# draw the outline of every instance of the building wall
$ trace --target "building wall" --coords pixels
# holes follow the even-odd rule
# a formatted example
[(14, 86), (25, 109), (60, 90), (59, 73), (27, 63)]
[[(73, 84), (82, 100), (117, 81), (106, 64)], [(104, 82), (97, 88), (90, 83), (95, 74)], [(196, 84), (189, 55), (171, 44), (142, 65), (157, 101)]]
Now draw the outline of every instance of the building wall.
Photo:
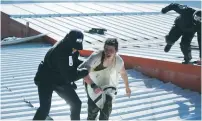
[[(36, 35), (41, 33), (39, 32), (38, 31), (33, 29), (28, 26), (22, 24), (10, 18), (6, 13), (2, 12), (1, 13), (1, 39), (8, 37), (24, 37)], [(42, 41), (48, 42), (52, 44), (56, 43), (55, 42), (55, 40), (48, 36), (46, 36), (42, 38)]]

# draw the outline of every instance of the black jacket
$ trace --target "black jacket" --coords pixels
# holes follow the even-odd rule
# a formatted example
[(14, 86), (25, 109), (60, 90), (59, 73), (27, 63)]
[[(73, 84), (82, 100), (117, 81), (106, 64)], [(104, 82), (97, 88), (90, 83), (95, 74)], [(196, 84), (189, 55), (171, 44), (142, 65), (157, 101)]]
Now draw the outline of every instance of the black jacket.
[[(37, 84), (39, 82), (49, 84), (54, 84), (59, 85), (68, 84), (72, 82), (77, 80), (78, 74), (77, 68), (79, 64), (80, 64), (83, 62), (78, 59), (79, 53), (78, 51), (74, 53), (72, 53), (72, 49), (73, 47), (71, 41), (67, 40), (69, 39), (67, 38), (58, 42), (52, 47), (50, 48), (45, 57), (43, 63), (39, 64), (38, 70), (35, 77), (35, 84)], [(68, 61), (72, 59), (73, 63), (69, 63), (72, 61)]]
[(178, 13), (180, 14), (175, 20), (175, 25), (179, 27), (183, 32), (197, 32), (197, 34), (202, 34), (200, 33), (201, 29), (201, 24), (195, 24), (194, 22), (193, 15), (196, 10), (185, 5), (181, 5), (176, 3), (171, 3), (171, 4), (162, 9), (161, 13), (162, 12), (163, 13), (167, 13), (169, 11), (173, 10)]

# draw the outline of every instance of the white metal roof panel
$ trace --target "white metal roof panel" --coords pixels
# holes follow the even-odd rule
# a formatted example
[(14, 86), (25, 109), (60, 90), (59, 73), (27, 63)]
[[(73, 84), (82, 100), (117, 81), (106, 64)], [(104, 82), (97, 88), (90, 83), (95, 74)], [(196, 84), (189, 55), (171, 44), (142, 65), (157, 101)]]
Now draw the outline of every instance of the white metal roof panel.
[(113, 9), (117, 10), (121, 12), (140, 12), (140, 11), (129, 8), (122, 6), (120, 5), (122, 4), (116, 3), (112, 4), (106, 3), (94, 3), (96, 4), (100, 6), (101, 6)]
[(2, 4), (2, 8), (3, 12), (7, 13), (13, 16), (18, 15), (22, 15), (22, 17), (27, 16), (25, 17), (32, 16), (36, 17), (36, 15), (41, 16), (54, 16), (67, 15), (72, 14), (70, 15), (81, 14), (96, 14), (94, 15), (101, 13), (112, 13), (110, 14), (117, 13), (131, 13), (138, 12), (136, 13), (145, 12), (159, 12), (160, 6), (164, 6), (167, 4), (161, 4), (158, 8), (152, 4), (152, 6), (148, 7), (143, 3), (115, 3), (111, 4), (100, 2), (96, 3), (84, 2), (80, 2), (72, 3), (74, 2), (69, 2), (65, 3), (64, 2), (60, 3), (33, 3), (13, 4)]
[[(182, 62), (183, 58), (179, 45), (180, 41), (177, 41), (175, 45), (174, 45), (169, 53), (166, 53), (163, 51), (165, 44), (164, 36), (168, 33), (172, 25), (175, 18), (176, 14), (171, 15), (133, 15), (111, 16), (93, 16), (71, 17), (56, 17), (34, 18), (30, 18), (14, 19), (21, 22), (24, 21), (30, 21), (30, 26), (35, 28), (39, 31), (43, 33), (49, 33), (49, 36), (54, 38), (54, 39), (59, 41), (72, 29), (77, 29), (83, 31), (98, 27), (107, 29), (106, 35), (91, 34), (83, 32), (85, 36), (84, 39), (84, 47), (87, 49), (93, 49), (102, 48), (102, 45), (105, 38), (110, 37), (114, 37), (119, 38), (120, 47), (119, 51), (120, 53), (134, 56), (146, 57), (151, 58), (176, 62)], [(195, 61), (198, 57), (199, 53), (197, 49), (193, 49), (192, 56)], [(197, 47), (197, 37), (195, 36), (192, 43), (192, 47)]]
[(88, 7), (89, 4), (88, 3), (84, 3), (85, 5), (84, 6), (80, 5), (78, 4), (80, 3), (57, 3), (57, 5), (59, 5), (69, 9), (77, 11), (81, 13), (99, 13), (101, 12)]
[[(147, 77), (138, 72), (134, 70), (127, 70), (129, 78), (129, 83), (132, 90), (131, 98), (125, 97), (125, 91), (124, 82), (120, 79), (119, 83), (119, 87), (118, 94), (113, 105), (113, 110), (110, 119), (117, 120), (175, 120), (201, 120), (201, 94), (187, 90), (184, 90), (170, 83), (165, 84), (157, 79)], [(35, 113), (36, 109), (39, 105), (38, 99), (37, 88), (33, 81), (34, 75), (36, 72), (39, 62), (43, 59), (45, 54), (50, 47), (50, 44), (38, 43), (26, 43), (22, 44), (8, 46), (3, 46), (1, 49), (1, 54), (2, 58), (1, 63), (2, 70), (1, 85), (1, 119), (14, 119), (23, 120), (32, 119)], [(51, 111), (50, 112), (50, 116), (55, 120), (68, 120), (70, 115), (69, 106), (54, 92), (53, 94)], [(87, 98), (82, 80), (76, 82), (78, 88), (76, 91), (82, 101), (81, 119), (86, 121), (87, 113)]]
[[(85, 35), (84, 48), (96, 50), (102, 48), (104, 38), (109, 37), (115, 37), (119, 38), (120, 48), (118, 53), (135, 56), (152, 58), (178, 62), (181, 62), (183, 58), (181, 51), (180, 53), (179, 41), (174, 45), (169, 53), (164, 53), (163, 48), (165, 44), (163, 35), (167, 34), (177, 14), (167, 15), (147, 15), (128, 15), (104, 16), (94, 17), (90, 16), (86, 17), (72, 17), (28, 18), (14, 19), (25, 25), (28, 20), (30, 23), (30, 27), (44, 33), (48, 33), (49, 36), (59, 41), (68, 33), (70, 29), (78, 29), (82, 31), (95, 27), (104, 27), (108, 29), (106, 35), (101, 35), (84, 33)], [(159, 80), (147, 77), (134, 70), (127, 70), (129, 78), (129, 81), (132, 91), (131, 99), (125, 96), (124, 82), (120, 79), (119, 86), (119, 92), (116, 99), (110, 119), (119, 120), (172, 120), (201, 120), (201, 94), (187, 90), (184, 90), (170, 83), (165, 84)], [(33, 82), (35, 72), (39, 63), (43, 58), (50, 45), (42, 43), (27, 43), (10, 46), (1, 47), (1, 59), (1, 99), (2, 119), (16, 119), (21, 120), (32, 119), (36, 110), (39, 105), (38, 100), (37, 89)], [(69, 120), (69, 106), (55, 93), (53, 93), (53, 101), (50, 113), (50, 116), (56, 120)], [(82, 101), (81, 119), (86, 120), (87, 114), (87, 99), (85, 91), (81, 81), (77, 81), (78, 88), (77, 92)], [(98, 13), (105, 12), (89, 7), (81, 7), (90, 3), (83, 4), (76, 3), (74, 8), (69, 8), (68, 6), (56, 5), (58, 8), (62, 7), (71, 11), (82, 12), (75, 7), (79, 5), (83, 12), (90, 13), (96, 12)], [(115, 8), (114, 6), (121, 6), (127, 8), (121, 11), (127, 12), (125, 11), (133, 10), (137, 13), (137, 9), (132, 8), (130, 4), (125, 5), (119, 4), (109, 5), (96, 3), (96, 5), (105, 8), (110, 7), (108, 10)], [(139, 7), (139, 11), (150, 9), (150, 11), (156, 11), (166, 4), (151, 4), (151, 8), (144, 4), (135, 4)], [(51, 14), (55, 13), (59, 14), (57, 10), (49, 10), (49, 5), (37, 3), (36, 7), (41, 7), (47, 11), (40, 13)], [(193, 59), (198, 59), (198, 50), (192, 50)], [(197, 47), (196, 36), (192, 43), (192, 47)], [(29, 9), (23, 7), (22, 10), (29, 11)], [(28, 13), (22, 13), (23, 14), (30, 14)]]
[(59, 4), (53, 3), (38, 3), (34, 4), (40, 7), (42, 7), (49, 10), (53, 11), (57, 13), (64, 14), (81, 13), (75, 10), (69, 9), (66, 7), (64, 6), (70, 6), (68, 5), (63, 4), (63, 6)]
[(56, 14), (56, 12), (54, 12), (45, 8), (38, 6), (35, 4), (14, 4), (14, 6), (18, 7), (25, 10), (26, 11), (27, 11), (34, 14)]
[(1, 11), (6, 13), (10, 15), (14, 15), (12, 14), (19, 15), (30, 15), (34, 13), (31, 13), (20, 8), (9, 4), (4, 4), (6, 5), (1, 5)]
[(139, 12), (137, 11), (144, 12), (157, 12), (157, 10), (154, 10), (150, 8), (145, 7), (146, 5), (145, 4), (142, 6), (137, 5), (139, 4), (135, 4), (131, 3), (131, 4), (124, 3), (120, 5), (128, 8), (133, 9), (133, 10)]
[(121, 12), (121, 11), (113, 9), (106, 7), (98, 5), (100, 4), (90, 3), (77, 3), (77, 4), (82, 6), (85, 7), (89, 8), (93, 10), (99, 11), (105, 13), (114, 13)]

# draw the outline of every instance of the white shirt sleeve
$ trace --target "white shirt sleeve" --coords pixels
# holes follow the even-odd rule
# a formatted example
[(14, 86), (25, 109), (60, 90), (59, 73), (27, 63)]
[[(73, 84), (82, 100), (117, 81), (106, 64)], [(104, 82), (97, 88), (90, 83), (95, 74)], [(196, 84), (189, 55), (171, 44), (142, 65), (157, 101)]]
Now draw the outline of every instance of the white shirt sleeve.
[(118, 55), (117, 54), (116, 61), (116, 68), (117, 72), (120, 72), (123, 66), (124, 66), (124, 62), (122, 58)]

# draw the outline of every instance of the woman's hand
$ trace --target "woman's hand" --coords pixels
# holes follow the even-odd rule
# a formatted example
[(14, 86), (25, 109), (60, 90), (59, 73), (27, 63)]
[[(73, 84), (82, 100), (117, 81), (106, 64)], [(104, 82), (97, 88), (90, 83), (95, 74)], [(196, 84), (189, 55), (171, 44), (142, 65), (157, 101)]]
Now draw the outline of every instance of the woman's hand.
[(130, 98), (131, 93), (131, 89), (128, 87), (126, 87), (126, 95)]

